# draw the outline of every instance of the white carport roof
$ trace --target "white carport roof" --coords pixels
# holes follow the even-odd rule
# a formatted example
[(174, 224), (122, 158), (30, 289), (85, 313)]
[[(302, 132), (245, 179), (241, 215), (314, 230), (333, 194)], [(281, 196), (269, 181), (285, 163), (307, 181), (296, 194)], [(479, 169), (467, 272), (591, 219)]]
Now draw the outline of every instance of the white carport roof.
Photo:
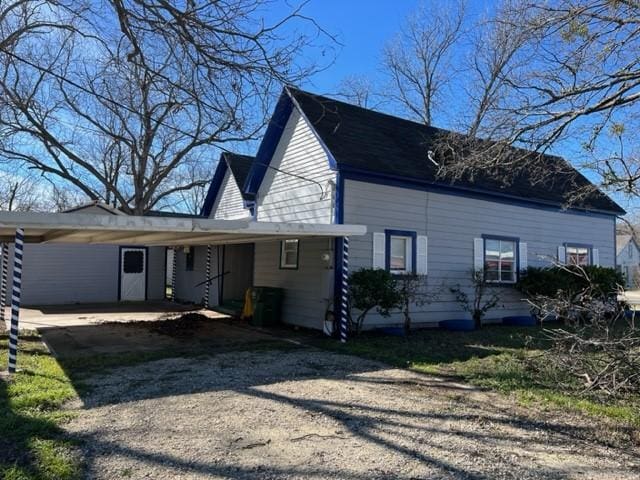
[(16, 228), (23, 228), (25, 232), (25, 241), (31, 243), (60, 243), (162, 246), (210, 245), (237, 243), (249, 243), (287, 238), (360, 236), (366, 234), (366, 227), (361, 225), (352, 225), (301, 223), (260, 222), (248, 219), (238, 220), (219, 220), (200, 218), (127, 216), (79, 213), (0, 212), (0, 242), (13, 242)]

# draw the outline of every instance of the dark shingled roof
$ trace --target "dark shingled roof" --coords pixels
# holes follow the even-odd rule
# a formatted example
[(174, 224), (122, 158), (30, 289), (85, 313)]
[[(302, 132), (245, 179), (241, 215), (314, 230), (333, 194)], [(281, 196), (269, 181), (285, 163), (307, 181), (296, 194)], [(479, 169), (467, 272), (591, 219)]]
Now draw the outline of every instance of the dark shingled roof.
[(228, 152), (224, 152), (222, 155), (231, 171), (233, 177), (240, 191), (244, 193), (244, 188), (245, 182), (253, 164), (255, 157)]
[[(437, 148), (435, 141), (445, 135), (453, 135), (453, 133), (390, 115), (370, 110), (326, 97), (287, 87), (290, 94), (313, 126), (341, 169), (358, 171), (391, 176), (434, 185), (453, 187), (480, 192), (485, 192), (557, 205), (564, 205), (568, 200), (567, 196), (579, 189), (588, 189), (589, 193), (582, 195), (580, 201), (572, 203), (572, 207), (623, 214), (624, 210), (603, 193), (597, 189), (582, 175), (560, 157), (535, 154), (537, 162), (541, 162), (542, 171), (550, 172), (543, 181), (533, 180), (530, 168), (506, 169), (488, 174), (480, 171), (452, 182), (437, 176), (438, 167), (427, 159), (428, 150)], [(514, 148), (512, 152), (525, 152)]]

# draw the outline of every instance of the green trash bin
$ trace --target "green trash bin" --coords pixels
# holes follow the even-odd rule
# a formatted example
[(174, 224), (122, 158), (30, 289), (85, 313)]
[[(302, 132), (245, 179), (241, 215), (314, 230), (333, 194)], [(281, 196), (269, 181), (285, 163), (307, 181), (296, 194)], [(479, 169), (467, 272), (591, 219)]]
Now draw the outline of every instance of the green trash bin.
[(252, 289), (252, 297), (254, 310), (251, 322), (252, 325), (261, 327), (275, 325), (279, 323), (282, 309), (282, 301), (284, 294), (284, 290), (280, 288), (270, 287), (263, 287), (259, 286)]

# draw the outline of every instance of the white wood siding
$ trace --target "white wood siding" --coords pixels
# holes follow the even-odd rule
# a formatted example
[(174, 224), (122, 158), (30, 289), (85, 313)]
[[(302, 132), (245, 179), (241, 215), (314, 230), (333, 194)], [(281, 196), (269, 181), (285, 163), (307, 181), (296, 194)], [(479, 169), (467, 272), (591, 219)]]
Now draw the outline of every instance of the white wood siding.
[[(369, 233), (363, 237), (352, 237), (350, 244), (350, 262), (352, 270), (372, 266), (372, 232), (382, 232), (386, 229), (410, 230), (428, 236), (428, 257), (429, 267), (428, 284), (433, 290), (442, 289), (438, 302), (416, 309), (414, 323), (428, 323), (465, 316), (449, 291), (450, 286), (458, 284), (469, 287), (473, 261), (473, 241), (484, 234), (517, 237), (528, 244), (528, 260), (530, 266), (541, 266), (550, 264), (548, 258), (556, 255), (558, 246), (565, 242), (588, 243), (599, 249), (601, 266), (613, 267), (615, 262), (614, 239), (614, 218), (596, 215), (589, 216), (565, 212), (544, 210), (469, 198), (460, 196), (431, 193), (389, 186), (345, 180), (345, 223), (366, 224)], [(505, 315), (528, 314), (528, 309), (521, 299), (521, 295), (511, 287), (502, 287), (502, 307), (488, 313), (487, 319), (500, 318)], [(400, 317), (396, 315), (388, 319), (372, 316), (367, 326), (401, 323)]]
[[(224, 266), (224, 271), (230, 273), (225, 276), (223, 290), (223, 301), (243, 299), (246, 289), (252, 285), (253, 269), (253, 244), (238, 244), (237, 245), (211, 246), (211, 277), (215, 277)], [(195, 286), (206, 280), (206, 246), (195, 247), (194, 270), (186, 271), (186, 255), (182, 249), (177, 250), (176, 273), (176, 295), (179, 300), (200, 304), (204, 302), (205, 284)], [(220, 305), (218, 295), (221, 277), (211, 281), (209, 301), (210, 306)], [(222, 257), (223, 249), (225, 253), (224, 263), (218, 271), (218, 251)]]
[(629, 240), (627, 244), (617, 256), (616, 263), (620, 270), (626, 278), (627, 284), (626, 286), (630, 288), (638, 288), (639, 286), (637, 283), (640, 271), (640, 252), (633, 241)]
[(320, 185), (272, 169), (268, 169), (258, 195), (258, 220), (280, 222), (333, 223), (333, 194), (336, 176), (334, 171), (330, 170), (327, 154), (303, 116), (294, 108), (289, 118), (270, 165), (280, 170), (307, 178), (319, 183)]
[(321, 257), (323, 253), (332, 252), (333, 239), (301, 239), (299, 249), (299, 268), (295, 270), (283, 270), (279, 268), (280, 252), (280, 242), (260, 242), (255, 244), (255, 257), (254, 286), (265, 286), (285, 288), (282, 320), (286, 323), (311, 328), (322, 329), (325, 314), (333, 289), (333, 260), (328, 264), (323, 261)]
[(231, 172), (228, 168), (227, 170), (210, 215), (210, 218), (221, 219), (238, 219), (250, 217), (250, 211), (244, 208), (242, 196), (235, 180), (232, 176)]
[[(22, 301), (23, 305), (57, 305), (62, 304), (118, 302), (119, 265), (119, 247), (110, 245), (30, 244), (26, 244), (24, 249)], [(164, 247), (150, 247), (148, 258), (147, 294), (149, 300), (160, 300), (164, 298)], [(9, 295), (11, 290), (11, 279), (13, 260), (13, 247), (11, 247), (9, 270)]]
[[(205, 289), (205, 285), (198, 285), (206, 279), (206, 246), (193, 247), (195, 249), (194, 266), (193, 270), (189, 271), (186, 270), (186, 254), (182, 248), (177, 249), (175, 253), (176, 257), (176, 298), (180, 301), (193, 302), (191, 303), (202, 304), (204, 299)], [(211, 282), (209, 303), (212, 306), (218, 305), (218, 280)], [(212, 246), (211, 267), (211, 275), (215, 275), (217, 271), (217, 248)]]

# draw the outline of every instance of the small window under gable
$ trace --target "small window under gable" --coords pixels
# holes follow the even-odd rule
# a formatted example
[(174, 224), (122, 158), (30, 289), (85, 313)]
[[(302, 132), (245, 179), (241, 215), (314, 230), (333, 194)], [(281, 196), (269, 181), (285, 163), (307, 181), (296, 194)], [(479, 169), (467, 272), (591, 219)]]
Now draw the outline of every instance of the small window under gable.
[(298, 269), (299, 263), (299, 239), (288, 239), (281, 241), (280, 249), (280, 269)]

